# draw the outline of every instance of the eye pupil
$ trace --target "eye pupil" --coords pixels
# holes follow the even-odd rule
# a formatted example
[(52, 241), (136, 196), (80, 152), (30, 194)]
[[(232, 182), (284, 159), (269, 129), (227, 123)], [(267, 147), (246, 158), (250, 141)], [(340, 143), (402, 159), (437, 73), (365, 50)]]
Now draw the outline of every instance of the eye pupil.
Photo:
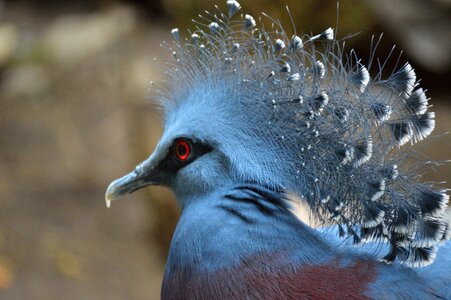
[(179, 156), (184, 156), (186, 153), (186, 148), (184, 147), (179, 147), (179, 148), (178, 152)]
[(175, 153), (178, 159), (182, 161), (186, 161), (190, 156), (191, 152), (191, 148), (189, 143), (187, 141), (183, 140), (180, 140), (176, 142)]

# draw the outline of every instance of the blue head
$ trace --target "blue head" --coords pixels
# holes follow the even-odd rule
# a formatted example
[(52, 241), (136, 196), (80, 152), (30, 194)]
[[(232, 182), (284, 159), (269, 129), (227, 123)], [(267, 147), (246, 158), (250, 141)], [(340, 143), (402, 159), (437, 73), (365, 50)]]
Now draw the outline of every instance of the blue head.
[[(214, 79), (215, 74), (206, 74), (201, 78), (197, 78), (189, 83), (189, 87), (178, 87), (179, 81), (165, 93), (167, 97), (170, 93), (172, 98), (164, 103), (165, 122), (163, 135), (152, 155), (131, 173), (113, 184), (110, 193), (115, 196), (152, 184), (158, 184), (170, 187), (176, 195), (179, 202), (184, 206), (186, 202), (238, 182), (262, 183), (266, 186), (281, 187), (285, 181), (281, 174), (289, 172), (290, 167), (284, 164), (289, 158), (273, 138), (275, 129), (269, 129), (267, 111), (258, 112), (259, 107), (247, 88), (246, 84), (224, 85)], [(188, 156), (182, 155), (188, 152)]]

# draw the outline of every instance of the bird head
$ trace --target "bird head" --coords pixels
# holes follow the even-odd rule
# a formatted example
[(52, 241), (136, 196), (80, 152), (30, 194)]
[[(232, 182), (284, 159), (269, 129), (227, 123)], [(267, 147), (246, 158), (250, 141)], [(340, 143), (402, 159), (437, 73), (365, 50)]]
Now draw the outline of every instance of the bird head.
[(212, 73), (189, 83), (191, 88), (181, 88), (177, 85), (170, 87), (165, 93), (173, 98), (164, 102), (164, 132), (153, 153), (130, 173), (111, 183), (106, 194), (107, 203), (119, 197), (149, 185), (161, 185), (169, 187), (175, 194), (179, 202), (184, 206), (188, 200), (208, 193), (235, 182), (260, 182), (266, 186), (279, 186), (283, 183), (274, 171), (280, 172), (284, 169), (280, 148), (271, 137), (271, 133), (261, 124), (266, 123), (266, 110), (259, 114), (247, 114), (248, 108), (249, 90), (242, 84), (225, 86), (216, 81)]
[[(168, 46), (175, 61), (167, 64), (165, 85), (157, 90), (155, 99), (164, 110), (164, 132), (153, 154), (127, 175), (111, 183), (107, 190), (106, 197), (107, 204), (118, 197), (149, 185), (166, 185), (174, 191), (178, 200), (183, 203), (194, 196), (209, 193), (231, 183), (259, 183), (270, 188), (290, 188), (299, 192), (301, 173), (299, 169), (301, 162), (299, 152), (311, 147), (308, 139), (301, 143), (302, 133), (299, 127), (299, 114), (290, 108), (290, 102), (302, 102), (302, 98), (297, 92), (302, 75), (287, 65), (279, 71), (284, 53), (285, 44), (279, 38), (274, 44), (267, 35), (267, 46), (262, 46), (262, 37), (255, 34), (256, 23), (252, 16), (246, 15), (243, 20), (243, 28), (223, 31), (215, 21), (205, 25), (211, 33), (200, 29), (191, 35), (191, 42), (181, 45), (177, 28), (172, 31), (175, 41), (174, 46)], [(293, 54), (302, 48), (301, 38), (294, 36), (291, 47)], [(230, 17), (240, 8), (236, 1), (228, 1)], [(303, 83), (314, 80), (316, 73), (310, 70)], [(310, 100), (317, 96), (317, 88), (308, 92)], [(312, 56), (305, 51), (303, 61), (311, 60)], [(300, 66), (299, 62), (292, 61)]]

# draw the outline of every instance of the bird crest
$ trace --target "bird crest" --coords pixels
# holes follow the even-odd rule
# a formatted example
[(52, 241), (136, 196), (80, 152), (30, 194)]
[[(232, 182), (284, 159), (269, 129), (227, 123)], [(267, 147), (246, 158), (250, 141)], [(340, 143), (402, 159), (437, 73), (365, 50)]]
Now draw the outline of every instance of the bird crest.
[(167, 78), (163, 87), (158, 88), (154, 97), (164, 109), (167, 128), (183, 119), (209, 136), (226, 153), (237, 170), (236, 176), (244, 181), (259, 183), (272, 188), (292, 193), (305, 200), (322, 225), (338, 225), (340, 236), (350, 236), (355, 243), (373, 240), (388, 243), (391, 249), (383, 259), (387, 263), (399, 261), (413, 267), (426, 266), (434, 261), (437, 243), (446, 235), (447, 226), (442, 216), (449, 199), (446, 189), (419, 181), (423, 170), (440, 162), (423, 162), (411, 149), (411, 145), (421, 141), (431, 134), (435, 125), (435, 114), (429, 110), (428, 99), (417, 78), (413, 68), (408, 62), (384, 79), (382, 75), (386, 61), (377, 60), (374, 53), (381, 39), (372, 39), (370, 58), (365, 65), (354, 51), (345, 52), (344, 43), (338, 39), (332, 27), (317, 35), (288, 35), (281, 23), (266, 16), (272, 25), (266, 30), (260, 17), (258, 21), (249, 14), (238, 14), (241, 8), (237, 1), (227, 1), (228, 12), (208, 12), (195, 23), (196, 29), (185, 34), (176, 29), (171, 30), (175, 43), (165, 44), (170, 50), (174, 59), (167, 63), (165, 70)]

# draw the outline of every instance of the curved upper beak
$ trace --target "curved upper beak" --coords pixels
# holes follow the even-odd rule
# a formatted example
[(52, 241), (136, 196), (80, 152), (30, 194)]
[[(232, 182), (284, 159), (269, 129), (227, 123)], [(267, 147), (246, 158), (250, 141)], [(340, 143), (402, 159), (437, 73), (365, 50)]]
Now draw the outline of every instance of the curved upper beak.
[(156, 167), (150, 158), (138, 165), (135, 170), (124, 176), (120, 178), (113, 181), (108, 187), (106, 191), (105, 198), (106, 203), (107, 207), (111, 207), (111, 202), (121, 197), (126, 194), (131, 193), (137, 190), (146, 186), (154, 184), (158, 184), (158, 171)]

